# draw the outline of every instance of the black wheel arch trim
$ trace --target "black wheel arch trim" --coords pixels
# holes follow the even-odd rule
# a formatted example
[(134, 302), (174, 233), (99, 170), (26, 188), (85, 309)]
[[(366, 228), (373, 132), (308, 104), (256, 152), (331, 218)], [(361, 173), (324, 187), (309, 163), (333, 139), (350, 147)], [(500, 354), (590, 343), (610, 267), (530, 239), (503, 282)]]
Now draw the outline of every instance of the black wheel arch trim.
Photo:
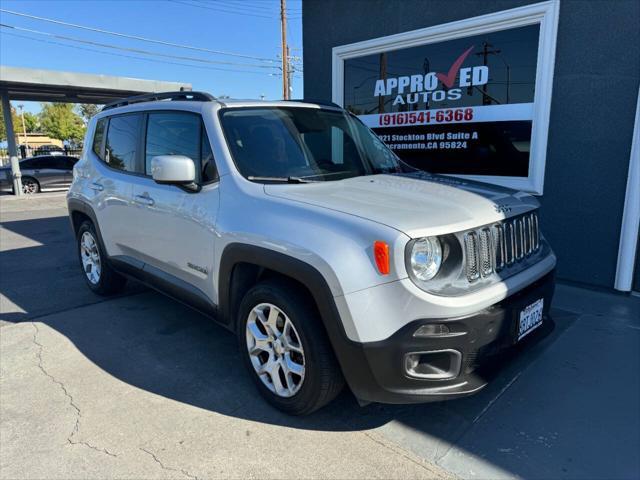
[(74, 222), (73, 215), (76, 212), (86, 215), (91, 221), (97, 234), (101, 249), (107, 254), (96, 215), (91, 205), (85, 201), (75, 198), (68, 198), (67, 203), (70, 223), (75, 237), (77, 234), (77, 230)]
[(231, 243), (222, 252), (219, 269), (218, 286), (218, 312), (219, 320), (232, 330), (235, 326), (234, 313), (231, 309), (232, 305), (231, 281), (234, 268), (239, 264), (246, 263), (269, 269), (297, 281), (306, 287), (312, 296), (319, 311), (320, 316), (344, 376), (353, 393), (359, 398), (371, 398), (371, 390), (377, 384), (361, 344), (351, 341), (347, 336), (332, 292), (324, 276), (313, 266), (303, 261), (280, 252), (249, 244)]

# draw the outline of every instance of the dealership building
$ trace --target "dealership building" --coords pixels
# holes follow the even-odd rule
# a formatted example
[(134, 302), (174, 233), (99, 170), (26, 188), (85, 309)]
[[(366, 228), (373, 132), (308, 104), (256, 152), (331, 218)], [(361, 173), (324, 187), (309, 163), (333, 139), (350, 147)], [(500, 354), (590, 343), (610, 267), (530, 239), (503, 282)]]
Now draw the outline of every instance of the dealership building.
[(332, 101), (347, 108), (371, 128), (408, 164), (427, 171), (498, 184), (537, 195), (542, 205), (540, 215), (543, 233), (558, 254), (558, 279), (619, 291), (640, 291), (639, 221), (640, 217), (640, 3), (636, 0), (554, 0), (542, 2), (519, 0), (303, 0), (304, 98)]

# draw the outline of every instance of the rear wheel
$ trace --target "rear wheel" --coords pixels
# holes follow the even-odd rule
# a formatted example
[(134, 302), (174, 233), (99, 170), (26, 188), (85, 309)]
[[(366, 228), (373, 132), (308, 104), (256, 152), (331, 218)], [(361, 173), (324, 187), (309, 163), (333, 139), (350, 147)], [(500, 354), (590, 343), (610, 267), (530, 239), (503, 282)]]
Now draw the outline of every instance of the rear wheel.
[(29, 195), (39, 193), (40, 189), (40, 185), (34, 178), (28, 177), (24, 177), (20, 180), (22, 180), (22, 193)]
[(106, 260), (106, 256), (100, 245), (94, 226), (91, 222), (86, 221), (79, 227), (77, 238), (78, 251), (80, 263), (86, 283), (93, 292), (102, 295), (108, 295), (116, 293), (120, 291), (124, 288), (126, 282), (126, 278), (114, 271)]
[(267, 401), (280, 410), (293, 415), (309, 414), (325, 405), (338, 395), (345, 383), (317, 311), (311, 307), (312, 301), (306, 293), (294, 284), (284, 281), (272, 280), (258, 284), (246, 293), (239, 310), (238, 338), (245, 363), (260, 392)]

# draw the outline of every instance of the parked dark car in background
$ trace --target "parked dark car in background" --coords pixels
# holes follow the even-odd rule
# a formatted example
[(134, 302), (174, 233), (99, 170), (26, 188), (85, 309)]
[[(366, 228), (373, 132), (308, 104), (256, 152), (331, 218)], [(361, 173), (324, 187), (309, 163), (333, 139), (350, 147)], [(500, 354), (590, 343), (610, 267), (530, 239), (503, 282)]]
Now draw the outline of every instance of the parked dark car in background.
[(64, 155), (66, 150), (56, 145), (42, 145), (36, 149), (33, 153), (34, 156), (41, 156), (45, 155), (50, 156)]
[[(25, 194), (34, 194), (42, 191), (68, 189), (73, 179), (73, 167), (78, 160), (74, 157), (61, 155), (48, 155), (28, 158), (20, 161), (20, 168), (22, 176), (22, 189)], [(13, 185), (10, 166), (0, 167), (0, 192), (13, 192)]]

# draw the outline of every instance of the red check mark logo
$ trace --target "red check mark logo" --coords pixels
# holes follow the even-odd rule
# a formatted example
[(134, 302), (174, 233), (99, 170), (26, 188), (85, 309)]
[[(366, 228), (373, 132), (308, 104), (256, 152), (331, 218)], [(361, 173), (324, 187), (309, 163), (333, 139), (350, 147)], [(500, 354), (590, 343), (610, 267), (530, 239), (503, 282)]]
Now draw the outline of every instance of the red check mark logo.
[(472, 46), (460, 55), (452, 65), (446, 75), (442, 73), (436, 73), (437, 78), (448, 88), (451, 88), (453, 85), (459, 70), (464, 61), (471, 51), (473, 50), (474, 46)]

